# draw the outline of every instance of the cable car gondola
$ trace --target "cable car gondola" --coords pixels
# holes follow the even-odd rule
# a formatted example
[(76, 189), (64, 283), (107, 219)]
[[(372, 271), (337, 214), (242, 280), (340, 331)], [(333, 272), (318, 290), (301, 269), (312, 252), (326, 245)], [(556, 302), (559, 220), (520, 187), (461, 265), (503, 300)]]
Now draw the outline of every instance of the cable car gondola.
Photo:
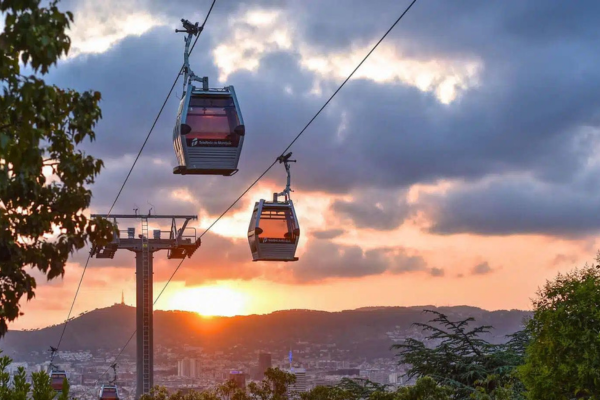
[(119, 400), (119, 398), (118, 389), (116, 385), (112, 384), (103, 384), (100, 390), (98, 399), (101, 400)]
[(101, 400), (118, 400), (120, 399), (118, 391), (118, 388), (116, 384), (117, 376), (116, 367), (116, 363), (110, 366), (113, 369), (114, 375), (113, 379), (107, 384), (103, 384), (100, 389), (98, 399)]
[[(194, 26), (189, 21), (181, 19), (185, 30), (176, 30), (176, 32), (184, 32), (188, 34), (185, 40), (184, 63), (184, 94), (180, 104), (173, 134), (174, 147), (179, 164), (173, 171), (176, 174), (224, 175), (229, 176), (236, 173), (245, 134), (245, 127), (233, 85), (218, 89), (209, 89), (207, 77), (201, 78), (195, 76), (189, 66), (189, 49), (192, 37), (198, 34), (201, 30), (197, 22)], [(203, 83), (201, 89), (193, 85), (194, 81)]]
[[(298, 259), (295, 255), (300, 236), (300, 230), (293, 203), (290, 197), (291, 190), (290, 185), (290, 162), (297, 162), (289, 159), (293, 153), (278, 157), (279, 162), (284, 164), (287, 174), (287, 184), (282, 193), (274, 193), (272, 202), (262, 199), (255, 204), (248, 232), (248, 238), (253, 258), (253, 261), (297, 261)], [(285, 201), (279, 201), (279, 196), (283, 196)]]
[(49, 350), (51, 354), (50, 358), (49, 373), (51, 387), (58, 393), (62, 393), (64, 385), (64, 382), (67, 378), (66, 371), (60, 369), (55, 365), (53, 363), (54, 357), (58, 349), (50, 345), (50, 350)]
[(51, 370), (50, 375), (50, 380), (52, 388), (58, 393), (59, 393), (63, 392), (64, 382), (67, 378), (66, 371), (57, 369), (55, 370)]

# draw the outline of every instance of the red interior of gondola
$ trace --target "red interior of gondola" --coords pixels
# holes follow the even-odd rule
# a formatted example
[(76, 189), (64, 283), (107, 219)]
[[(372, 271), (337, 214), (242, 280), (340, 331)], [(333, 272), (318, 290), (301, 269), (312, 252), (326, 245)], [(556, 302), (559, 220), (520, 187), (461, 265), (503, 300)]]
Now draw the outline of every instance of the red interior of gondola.
[(260, 216), (259, 227), (262, 231), (258, 236), (262, 239), (267, 238), (284, 240), (292, 242), (295, 238), (293, 232), (295, 227), (292, 213), (290, 209), (274, 209), (264, 208)]
[(185, 136), (187, 139), (191, 139), (232, 141), (236, 146), (239, 139), (238, 135), (232, 134), (239, 121), (233, 100), (230, 98), (202, 98), (192, 97), (187, 111), (186, 124), (191, 127), (191, 132)]

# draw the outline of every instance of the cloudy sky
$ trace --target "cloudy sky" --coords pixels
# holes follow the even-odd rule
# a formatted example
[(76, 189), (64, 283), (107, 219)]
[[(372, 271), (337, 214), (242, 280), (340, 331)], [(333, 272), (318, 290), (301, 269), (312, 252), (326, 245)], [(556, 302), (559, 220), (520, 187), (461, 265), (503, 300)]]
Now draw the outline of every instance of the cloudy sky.
[[(279, 164), (210, 232), (194, 257), (186, 261), (157, 305), (161, 309), (183, 308), (208, 313), (260, 313), (293, 308), (335, 310), (378, 305), (474, 305), (489, 309), (528, 308), (537, 288), (554, 275), (595, 259), (600, 221), (600, 167), (598, 157), (600, 115), (598, 1), (460, 1), (431, 0), (418, 2), (291, 150), (299, 162), (293, 166), (293, 193), (302, 230), (298, 263), (253, 263), (245, 235), (253, 203), (283, 187), (285, 175)], [(235, 85), (247, 130), (239, 173), (230, 178), (172, 175), (176, 162), (170, 135), (182, 87), (179, 83), (116, 206), (115, 213), (152, 208), (159, 213), (198, 214), (197, 228), (202, 231), (272, 162), (407, 6), (409, 0), (218, 1), (190, 61), (196, 74), (209, 76), (213, 86)], [(107, 212), (182, 63), (183, 35), (173, 33), (181, 18), (202, 22), (211, 0), (158, 1), (72, 0), (60, 3), (75, 14), (72, 51), (47, 78), (60, 86), (101, 91), (104, 117), (97, 130), (98, 140), (85, 148), (105, 161), (106, 167), (95, 185), (91, 212)], [(123, 290), (126, 302), (133, 305), (135, 285), (133, 253), (122, 252), (113, 260), (91, 260), (74, 313), (118, 303)], [(31, 328), (64, 320), (85, 261), (85, 253), (74, 256), (63, 281), (41, 282), (35, 299), (26, 305), (23, 316), (12, 328)], [(177, 264), (159, 252), (155, 258), (155, 291), (160, 290)]]

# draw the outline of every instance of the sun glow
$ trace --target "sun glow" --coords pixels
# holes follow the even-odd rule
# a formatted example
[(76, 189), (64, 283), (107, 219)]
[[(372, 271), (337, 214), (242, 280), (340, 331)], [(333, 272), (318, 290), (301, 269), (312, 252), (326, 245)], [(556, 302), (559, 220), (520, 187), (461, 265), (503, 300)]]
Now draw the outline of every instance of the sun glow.
[(226, 287), (218, 286), (207, 286), (185, 289), (174, 294), (169, 303), (171, 309), (196, 312), (204, 316), (231, 316), (243, 314), (246, 307), (247, 299), (245, 295), (239, 292)]

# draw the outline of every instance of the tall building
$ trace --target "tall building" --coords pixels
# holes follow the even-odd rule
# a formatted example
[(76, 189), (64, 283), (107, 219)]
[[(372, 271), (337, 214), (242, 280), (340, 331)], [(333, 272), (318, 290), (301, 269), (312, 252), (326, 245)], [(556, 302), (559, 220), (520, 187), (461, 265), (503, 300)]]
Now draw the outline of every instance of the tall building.
[(266, 370), (272, 367), (272, 359), (271, 354), (267, 353), (259, 353), (258, 360), (258, 370), (257, 379), (260, 380), (264, 379), (264, 374)]
[(308, 391), (306, 372), (305, 368), (292, 367), (289, 372), (296, 376), (296, 382), (288, 388), (288, 392), (291, 398), (299, 398), (299, 393), (306, 392)]
[(195, 378), (200, 378), (200, 360), (196, 359), (189, 359), (187, 358), (182, 360), (178, 361), (178, 376), (182, 377)]
[(368, 369), (360, 371), (360, 376), (374, 382), (381, 384), (389, 384), (389, 373), (383, 370), (375, 369)]
[(235, 382), (238, 387), (242, 389), (245, 389), (246, 385), (246, 379), (245, 374), (241, 371), (233, 370), (231, 371), (230, 372), (229, 379)]
[(402, 386), (404, 383), (404, 379), (403, 374), (396, 372), (389, 374), (389, 383), (396, 386)]

